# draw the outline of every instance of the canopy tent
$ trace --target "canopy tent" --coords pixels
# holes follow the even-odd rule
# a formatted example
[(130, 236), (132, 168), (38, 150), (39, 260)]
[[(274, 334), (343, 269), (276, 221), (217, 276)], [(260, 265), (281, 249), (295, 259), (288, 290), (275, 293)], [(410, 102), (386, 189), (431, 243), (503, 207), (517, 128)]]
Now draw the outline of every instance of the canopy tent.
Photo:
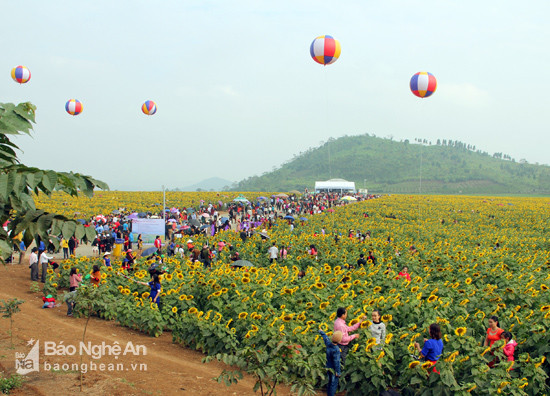
[(315, 181), (315, 190), (317, 193), (324, 192), (340, 192), (338, 193), (350, 192), (355, 193), (356, 189), (355, 186), (355, 182), (350, 182), (343, 179), (331, 179), (327, 181)]

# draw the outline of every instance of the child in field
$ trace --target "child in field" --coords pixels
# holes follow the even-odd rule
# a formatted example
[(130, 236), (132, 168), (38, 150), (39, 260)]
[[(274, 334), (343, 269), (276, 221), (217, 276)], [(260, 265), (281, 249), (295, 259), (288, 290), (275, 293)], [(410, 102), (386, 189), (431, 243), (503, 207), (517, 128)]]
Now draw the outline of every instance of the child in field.
[(150, 286), (151, 290), (150, 291), (150, 296), (151, 302), (157, 304), (159, 311), (162, 309), (162, 304), (160, 298), (161, 290), (162, 290), (158, 272), (152, 275), (152, 279), (151, 282), (147, 283), (139, 281), (135, 282), (146, 286)]
[(501, 339), (505, 340), (505, 344), (503, 348), (503, 351), (506, 356), (508, 361), (515, 361), (514, 357), (515, 347), (519, 344), (513, 340), (512, 335), (510, 332), (503, 332), (501, 335)]
[(78, 273), (78, 269), (74, 267), (70, 269), (70, 290), (71, 292), (76, 290), (82, 281), (82, 275)]
[(340, 358), (340, 349), (338, 345), (341, 341), (343, 335), (341, 331), (335, 331), (330, 339), (328, 337), (321, 329), (319, 332), (323, 338), (326, 346), (326, 355), (327, 361), (326, 365), (328, 378), (327, 391), (327, 396), (334, 396), (338, 387), (339, 378), (341, 374)]
[(91, 276), (91, 283), (96, 286), (99, 286), (101, 279), (101, 275), (99, 265), (94, 265), (93, 268)]

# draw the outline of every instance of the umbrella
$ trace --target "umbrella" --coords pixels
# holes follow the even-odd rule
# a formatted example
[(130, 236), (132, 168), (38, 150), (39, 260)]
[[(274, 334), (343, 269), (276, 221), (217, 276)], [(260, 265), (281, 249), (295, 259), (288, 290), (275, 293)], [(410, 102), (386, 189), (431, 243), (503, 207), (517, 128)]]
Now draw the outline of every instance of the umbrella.
[(157, 248), (155, 247), (150, 247), (142, 252), (142, 256), (146, 257), (147, 256), (151, 255), (157, 252)]
[(198, 227), (200, 225), (199, 221), (195, 219), (191, 219), (189, 222), (190, 224), (196, 226), (194, 227)]
[(354, 197), (350, 196), (344, 196), (346, 197), (342, 197), (341, 200), (346, 201), (356, 201), (358, 200)]
[(188, 209), (187, 207), (187, 212), (190, 213), (194, 213), (195, 211), (195, 209), (191, 207), (189, 207)]
[(120, 214), (120, 211), (118, 210), (114, 210), (110, 213), (115, 214)]
[(255, 266), (249, 261), (245, 260), (238, 260), (234, 262), (233, 261), (232, 266), (237, 267), (251, 267)]
[(204, 213), (200, 215), (205, 218), (209, 218), (211, 216), (207, 213)]
[(294, 217), (290, 215), (288, 215), (284, 217), (284, 219), (289, 220), (294, 220)]
[(273, 195), (274, 197), (283, 198), (288, 198), (288, 195), (283, 193), (278, 193), (280, 194)]
[(136, 219), (140, 216), (136, 213), (133, 213), (129, 215), (128, 218), (129, 219)]
[(233, 198), (233, 202), (239, 202), (246, 203), (244, 202), (248, 203), (250, 201), (243, 196), (241, 195), (239, 196), (234, 199)]
[(137, 217), (140, 218), (146, 218), (147, 214), (146, 216), (146, 213), (140, 212), (142, 213), (138, 213)]
[(301, 217), (300, 220), (303, 221), (308, 221), (308, 219), (304, 217)]
[(167, 222), (178, 222), (176, 220), (171, 218), (172, 219), (168, 219)]
[(330, 208), (331, 209), (326, 210), (331, 213), (334, 212), (334, 209)]
[(209, 225), (202, 225), (201, 227), (200, 225), (200, 230), (204, 230), (204, 229), (212, 227)]
[(265, 197), (261, 196), (261, 197), (256, 198), (259, 200), (266, 200), (269, 198)]
[(174, 207), (170, 209), (170, 212), (173, 213), (177, 213), (178, 211), (178, 209)]
[(293, 194), (301, 195), (302, 193), (300, 191), (296, 190), (292, 190), (288, 193)]
[(85, 224), (86, 222), (86, 220), (82, 219), (78, 219), (77, 221), (82, 224)]
[(229, 220), (227, 217), (221, 217), (220, 220), (223, 224), (224, 223)]

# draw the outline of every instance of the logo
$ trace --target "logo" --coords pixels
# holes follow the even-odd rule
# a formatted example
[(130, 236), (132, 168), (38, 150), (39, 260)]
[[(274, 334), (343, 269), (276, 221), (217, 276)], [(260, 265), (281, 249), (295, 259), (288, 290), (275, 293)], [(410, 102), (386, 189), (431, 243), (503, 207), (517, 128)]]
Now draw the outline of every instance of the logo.
[(39, 341), (32, 339), (27, 342), (27, 346), (32, 346), (31, 350), (27, 354), (16, 352), (15, 355), (15, 365), (17, 374), (24, 375), (35, 371), (39, 372)]

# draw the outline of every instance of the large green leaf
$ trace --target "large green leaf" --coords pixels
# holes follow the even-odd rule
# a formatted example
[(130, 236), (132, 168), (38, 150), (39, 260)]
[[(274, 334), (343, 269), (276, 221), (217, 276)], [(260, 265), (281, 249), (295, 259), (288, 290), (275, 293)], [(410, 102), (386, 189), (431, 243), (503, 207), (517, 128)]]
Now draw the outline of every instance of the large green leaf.
[(62, 231), (63, 237), (68, 240), (68, 239), (74, 235), (76, 228), (76, 223), (73, 221), (67, 221), (63, 224)]
[(86, 232), (84, 226), (81, 224), (77, 224), (76, 227), (75, 234), (75, 238), (79, 240), (83, 238), (85, 236)]
[(49, 193), (54, 190), (55, 187), (58, 179), (57, 174), (53, 171), (46, 171), (42, 179), (42, 184), (46, 189), (48, 194)]
[(86, 235), (88, 241), (92, 242), (95, 238), (96, 237), (96, 233), (95, 229), (91, 226), (87, 227), (85, 227)]

